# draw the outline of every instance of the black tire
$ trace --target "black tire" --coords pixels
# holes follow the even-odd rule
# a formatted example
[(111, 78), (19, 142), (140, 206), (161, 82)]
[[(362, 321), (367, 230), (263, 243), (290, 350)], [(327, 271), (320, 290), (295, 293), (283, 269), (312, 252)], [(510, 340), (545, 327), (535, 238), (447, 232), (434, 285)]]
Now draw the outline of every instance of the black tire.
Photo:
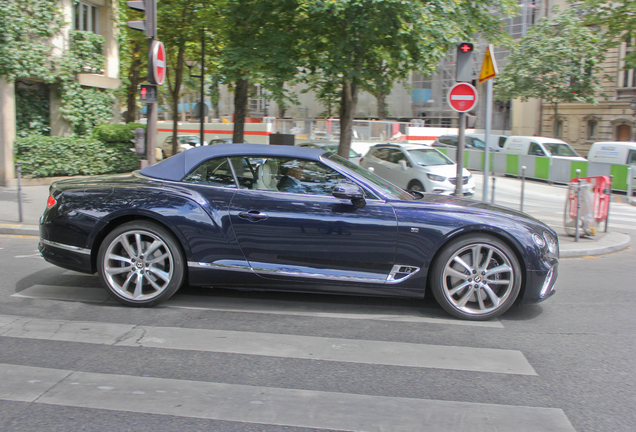
[[(502, 241), (490, 236), (481, 234), (469, 234), (453, 240), (442, 247), (442, 252), (436, 257), (429, 274), (431, 290), (438, 303), (450, 314), (460, 319), (480, 321), (492, 319), (504, 313), (513, 305), (519, 293), (522, 281), (522, 272), (517, 257), (510, 247)], [(478, 259), (474, 260), (475, 255)]]
[(414, 180), (410, 182), (407, 188), (407, 190), (411, 190), (421, 192), (426, 192), (425, 188), (424, 187), (421, 182), (417, 180)]
[(107, 235), (100, 247), (97, 259), (98, 274), (103, 285), (112, 297), (122, 303), (130, 306), (149, 307), (160, 303), (171, 297), (184, 283), (186, 262), (178, 240), (165, 228), (155, 223), (147, 221), (136, 221), (121, 225)]

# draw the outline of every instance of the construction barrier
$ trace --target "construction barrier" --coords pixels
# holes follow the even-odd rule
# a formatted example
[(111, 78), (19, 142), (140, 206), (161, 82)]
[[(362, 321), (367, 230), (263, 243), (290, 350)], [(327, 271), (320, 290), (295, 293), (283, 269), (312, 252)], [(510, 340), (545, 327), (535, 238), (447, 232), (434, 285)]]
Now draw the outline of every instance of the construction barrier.
[[(580, 176), (587, 177), (612, 176), (612, 190), (626, 191), (628, 187), (628, 172), (629, 166), (569, 160), (556, 157), (547, 157), (527, 155), (514, 155), (494, 152), (489, 154), (491, 171), (498, 175), (504, 175), (521, 176), (521, 166), (526, 166), (525, 176), (529, 178), (549, 181), (562, 184), (568, 184), (572, 178), (577, 177), (577, 170), (580, 170)], [(464, 166), (470, 170), (483, 171), (485, 151), (465, 150), (464, 157)], [(450, 158), (456, 160), (456, 148), (437, 148)]]

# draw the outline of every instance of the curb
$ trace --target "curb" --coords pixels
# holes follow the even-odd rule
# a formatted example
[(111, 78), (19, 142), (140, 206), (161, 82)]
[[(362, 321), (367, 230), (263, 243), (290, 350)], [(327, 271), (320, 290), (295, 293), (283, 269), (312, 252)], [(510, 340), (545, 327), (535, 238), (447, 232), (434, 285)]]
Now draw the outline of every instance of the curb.
[(39, 237), (40, 235), (39, 230), (39, 226), (35, 225), (9, 224), (0, 224), (0, 234), (9, 235), (19, 235)]
[(593, 246), (583, 249), (583, 248), (575, 250), (560, 250), (560, 258), (572, 258), (588, 256), (596, 256), (608, 254), (624, 250), (631, 246), (631, 239), (629, 235), (620, 233), (611, 233), (612, 237), (616, 238), (612, 245), (593, 247)]

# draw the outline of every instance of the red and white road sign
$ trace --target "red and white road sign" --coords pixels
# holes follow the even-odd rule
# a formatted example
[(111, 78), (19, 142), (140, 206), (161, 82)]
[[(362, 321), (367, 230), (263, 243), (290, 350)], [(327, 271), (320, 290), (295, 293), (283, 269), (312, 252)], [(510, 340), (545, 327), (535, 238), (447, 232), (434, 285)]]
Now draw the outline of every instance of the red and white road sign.
[(478, 93), (475, 87), (468, 83), (461, 82), (454, 85), (448, 93), (448, 105), (454, 110), (458, 112), (466, 112), (472, 110), (477, 105), (478, 99)]
[(165, 49), (163, 43), (158, 41), (154, 41), (152, 49), (151, 60), (151, 64), (152, 78), (154, 79), (154, 83), (161, 86), (164, 82), (166, 74), (166, 56)]

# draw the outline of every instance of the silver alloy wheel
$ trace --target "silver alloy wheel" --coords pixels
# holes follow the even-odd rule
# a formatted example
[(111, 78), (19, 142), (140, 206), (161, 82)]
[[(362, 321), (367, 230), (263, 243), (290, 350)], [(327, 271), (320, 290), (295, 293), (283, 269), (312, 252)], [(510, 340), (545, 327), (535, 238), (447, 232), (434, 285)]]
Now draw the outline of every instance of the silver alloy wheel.
[(454, 253), (444, 266), (442, 285), (444, 295), (451, 305), (459, 311), (474, 316), (489, 314), (504, 305), (511, 294), (515, 289), (515, 274), (513, 265), (506, 253), (493, 245), (481, 243), (474, 243), (460, 249)]
[(170, 249), (162, 239), (153, 233), (143, 230), (131, 230), (123, 233), (116, 237), (109, 245), (103, 257), (103, 266), (105, 279), (111, 289), (119, 296), (127, 300), (138, 302), (150, 300), (159, 296), (165, 291), (173, 277), (174, 269), (174, 260)]

